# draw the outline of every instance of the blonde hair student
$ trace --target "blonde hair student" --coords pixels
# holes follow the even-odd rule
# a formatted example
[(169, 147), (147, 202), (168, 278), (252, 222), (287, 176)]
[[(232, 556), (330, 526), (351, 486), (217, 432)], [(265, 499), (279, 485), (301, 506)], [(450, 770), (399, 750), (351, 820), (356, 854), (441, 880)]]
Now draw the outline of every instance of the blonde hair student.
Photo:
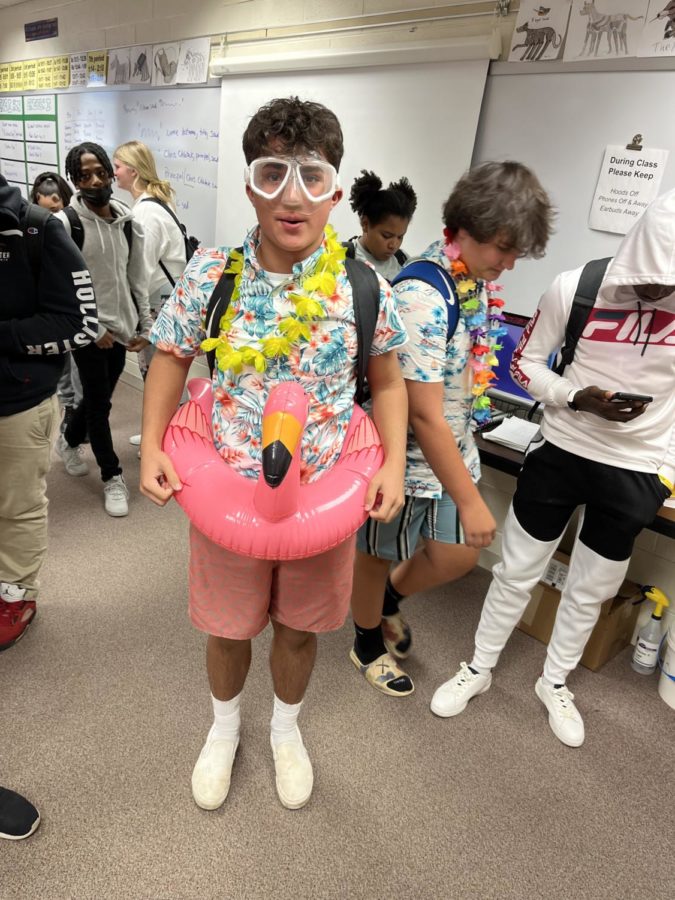
[(143, 142), (133, 140), (120, 145), (115, 151), (113, 157), (115, 176), (120, 187), (133, 195), (135, 201), (145, 194), (173, 207), (175, 192), (168, 181), (159, 178), (153, 153)]

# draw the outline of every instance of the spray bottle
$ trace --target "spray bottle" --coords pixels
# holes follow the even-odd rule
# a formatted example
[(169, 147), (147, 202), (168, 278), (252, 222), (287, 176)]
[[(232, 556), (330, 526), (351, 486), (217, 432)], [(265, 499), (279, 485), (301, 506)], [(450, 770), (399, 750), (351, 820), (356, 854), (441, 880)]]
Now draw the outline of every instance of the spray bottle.
[(658, 588), (654, 586), (642, 586), (643, 597), (655, 603), (655, 608), (648, 622), (638, 633), (635, 648), (632, 659), (632, 668), (640, 674), (649, 675), (655, 671), (657, 665), (659, 648), (661, 641), (661, 621), (663, 608), (669, 606), (669, 601), (665, 594)]

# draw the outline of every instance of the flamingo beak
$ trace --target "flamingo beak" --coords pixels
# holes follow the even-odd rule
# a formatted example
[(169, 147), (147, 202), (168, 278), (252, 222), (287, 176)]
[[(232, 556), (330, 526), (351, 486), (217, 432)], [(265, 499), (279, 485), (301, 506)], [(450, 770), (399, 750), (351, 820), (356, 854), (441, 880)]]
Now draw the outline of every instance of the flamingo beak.
[(295, 453), (298, 449), (303, 428), (303, 424), (291, 413), (287, 411), (277, 411), (263, 417), (262, 438), (262, 470), (265, 481), (269, 487), (275, 488), (280, 486), (289, 469)]

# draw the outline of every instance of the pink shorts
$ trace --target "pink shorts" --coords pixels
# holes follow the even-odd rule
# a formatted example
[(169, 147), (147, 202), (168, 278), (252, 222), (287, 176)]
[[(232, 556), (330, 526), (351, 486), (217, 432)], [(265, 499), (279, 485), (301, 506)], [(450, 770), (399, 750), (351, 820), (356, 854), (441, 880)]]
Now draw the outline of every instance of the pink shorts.
[(282, 561), (252, 559), (235, 554), (213, 543), (191, 525), (190, 532), (189, 606), (190, 618), (195, 627), (211, 635), (237, 640), (251, 639), (264, 630), (270, 618), (294, 630), (319, 633), (342, 628), (350, 605), (355, 547), (354, 536), (328, 552), (302, 560)]

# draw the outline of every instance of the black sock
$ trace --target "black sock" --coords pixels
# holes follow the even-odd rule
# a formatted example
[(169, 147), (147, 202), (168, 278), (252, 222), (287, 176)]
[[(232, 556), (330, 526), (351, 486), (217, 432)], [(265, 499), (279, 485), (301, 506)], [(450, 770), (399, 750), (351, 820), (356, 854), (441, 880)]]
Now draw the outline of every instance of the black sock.
[(362, 628), (355, 624), (355, 636), (354, 649), (357, 656), (362, 664), (366, 665), (372, 662), (379, 657), (387, 652), (384, 643), (380, 624), (373, 628)]
[(383, 611), (383, 616), (393, 616), (399, 612), (399, 604), (405, 597), (396, 590), (391, 583), (390, 578), (387, 578), (384, 594)]

